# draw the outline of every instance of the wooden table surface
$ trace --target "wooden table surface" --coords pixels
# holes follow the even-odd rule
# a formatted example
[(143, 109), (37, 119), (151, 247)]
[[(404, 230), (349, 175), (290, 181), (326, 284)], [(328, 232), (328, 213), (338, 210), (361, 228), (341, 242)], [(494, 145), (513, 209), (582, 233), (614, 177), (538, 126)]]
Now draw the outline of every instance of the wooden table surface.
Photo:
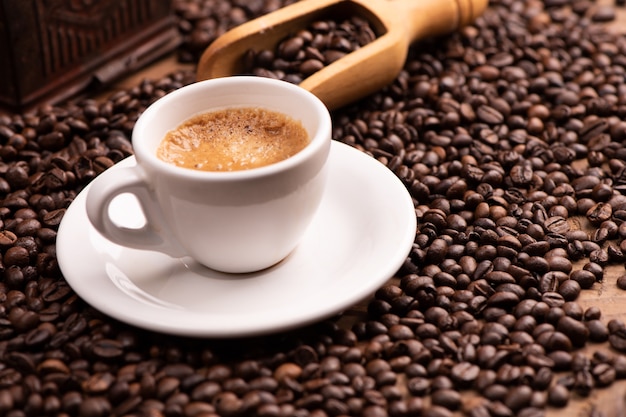
[[(616, 382), (608, 388), (594, 390), (588, 398), (573, 398), (566, 409), (551, 409), (546, 413), (546, 417), (568, 416), (575, 417), (626, 417), (626, 380)], [(617, 288), (616, 279), (621, 275), (626, 274), (625, 266), (619, 265), (613, 265), (606, 268), (604, 281), (595, 285), (591, 290), (584, 291), (578, 301), (585, 308), (595, 305), (601, 307), (605, 322), (617, 317), (626, 322), (626, 292)], [(176, 70), (183, 68), (193, 70), (193, 65), (179, 63), (173, 54), (164, 58), (144, 69), (121, 80), (112, 86), (111, 90), (125, 89), (135, 86), (143, 79), (158, 79)], [(626, 7), (619, 7), (616, 11), (616, 20), (607, 24), (609, 30), (626, 34)], [(610, 352), (607, 344), (589, 344), (584, 350), (590, 355), (599, 350)], [(364, 309), (359, 311), (364, 305), (356, 306), (353, 311), (346, 315), (345, 325), (350, 325), (350, 317), (356, 318)], [(574, 218), (572, 227), (585, 227), (586, 219), (580, 219), (577, 223)], [(598, 4), (611, 4), (614, 0), (598, 0)], [(468, 406), (472, 400), (467, 400)], [(105, 92), (101, 94), (110, 94), (110, 92)]]

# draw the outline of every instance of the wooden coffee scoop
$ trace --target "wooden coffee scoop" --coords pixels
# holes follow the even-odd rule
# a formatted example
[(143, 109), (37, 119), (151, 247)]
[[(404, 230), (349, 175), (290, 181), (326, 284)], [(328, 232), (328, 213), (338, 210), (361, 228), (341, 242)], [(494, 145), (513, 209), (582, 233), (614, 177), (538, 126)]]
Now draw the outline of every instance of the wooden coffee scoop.
[(422, 38), (450, 33), (471, 22), (484, 11), (489, 0), (303, 0), (282, 8), (236, 27), (217, 38), (204, 52), (198, 64), (197, 75), (198, 80), (243, 74), (243, 56), (247, 51), (274, 50), (280, 41), (306, 27), (315, 21), (332, 18), (358, 16), (367, 20), (378, 35), (375, 40), (348, 54), (304, 79), (299, 85), (315, 94), (331, 109), (336, 109), (374, 92), (391, 83), (401, 70), (405, 62), (410, 44)]

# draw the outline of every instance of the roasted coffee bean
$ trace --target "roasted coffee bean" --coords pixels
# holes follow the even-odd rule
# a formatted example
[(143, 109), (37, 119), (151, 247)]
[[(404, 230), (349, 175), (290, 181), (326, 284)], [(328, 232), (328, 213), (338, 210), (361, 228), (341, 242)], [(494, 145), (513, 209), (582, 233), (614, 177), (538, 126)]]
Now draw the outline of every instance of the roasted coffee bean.
[(549, 232), (562, 234), (566, 233), (570, 230), (570, 226), (565, 218), (561, 216), (555, 216), (545, 219), (544, 226)]
[(431, 393), (431, 398), (432, 404), (444, 407), (450, 410), (455, 410), (459, 408), (461, 404), (461, 394), (457, 390), (451, 389), (439, 389)]
[(550, 307), (561, 307), (565, 302), (565, 300), (561, 294), (557, 292), (553, 291), (547, 291), (541, 295), (541, 300)]
[(570, 279), (577, 282), (582, 289), (587, 289), (591, 288), (596, 281), (596, 276), (591, 272), (583, 269), (574, 271), (570, 275)]
[(558, 288), (558, 291), (561, 295), (565, 301), (572, 301), (577, 299), (580, 294), (581, 290), (581, 286), (578, 282), (574, 280), (568, 279), (561, 284)]
[(503, 123), (504, 117), (499, 111), (494, 108), (487, 105), (480, 105), (476, 110), (476, 115), (478, 119), (488, 124), (498, 124)]
[(522, 409), (530, 405), (531, 398), (533, 393), (532, 389), (526, 385), (521, 385), (509, 389), (504, 398), (503, 402), (508, 408), (514, 412), (518, 412)]
[(430, 392), (430, 380), (426, 378), (417, 376), (412, 378), (407, 382), (407, 386), (412, 395), (419, 396), (424, 396)]
[(477, 366), (468, 362), (461, 362), (453, 366), (450, 372), (450, 375), (453, 380), (462, 386), (469, 386), (473, 384), (480, 375), (480, 367)]
[(589, 332), (589, 339), (594, 342), (603, 342), (607, 340), (609, 336), (609, 332), (607, 327), (601, 320), (597, 319), (586, 321), (586, 325)]
[(615, 381), (616, 377), (616, 372), (614, 368), (610, 364), (606, 363), (602, 363), (597, 365), (591, 369), (591, 374), (593, 375), (596, 385), (601, 386), (607, 386), (611, 384)]
[(608, 339), (609, 343), (613, 349), (614, 349), (621, 352), (625, 352), (626, 350), (626, 335), (622, 334), (622, 332), (616, 333), (611, 333), (609, 329), (609, 334)]
[(605, 203), (598, 203), (593, 206), (587, 211), (586, 215), (589, 220), (590, 221), (595, 224), (599, 224), (607, 220), (609, 220), (612, 214), (612, 210), (611, 206)]
[(561, 332), (565, 334), (573, 344), (573, 345), (578, 347), (584, 345), (587, 340), (589, 336), (589, 329), (580, 321), (574, 319), (568, 316), (564, 316), (559, 319), (556, 329)]
[(570, 392), (564, 385), (558, 384), (554, 384), (548, 391), (548, 403), (555, 407), (565, 407), (569, 401), (570, 397)]
[(617, 278), (617, 284), (618, 288), (623, 289), (621, 290), (626, 290), (626, 275), (622, 275)]

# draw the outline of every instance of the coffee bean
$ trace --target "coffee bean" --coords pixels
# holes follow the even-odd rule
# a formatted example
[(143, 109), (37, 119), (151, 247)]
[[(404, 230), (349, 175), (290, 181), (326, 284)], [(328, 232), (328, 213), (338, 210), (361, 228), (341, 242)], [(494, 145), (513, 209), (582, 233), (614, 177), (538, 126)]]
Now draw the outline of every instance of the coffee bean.
[(596, 281), (596, 276), (591, 272), (583, 269), (574, 271), (570, 275), (570, 279), (577, 282), (582, 289), (587, 289), (591, 288)]
[(609, 220), (612, 214), (612, 209), (610, 205), (601, 202), (596, 204), (587, 210), (586, 215), (589, 220), (590, 221), (595, 224), (599, 224), (607, 220)]
[(459, 408), (461, 404), (461, 395), (456, 389), (439, 389), (435, 391), (431, 394), (431, 398), (432, 404), (444, 407), (450, 410), (455, 410)]
[(504, 116), (496, 109), (490, 106), (486, 105), (480, 105), (476, 110), (476, 115), (478, 119), (488, 124), (501, 124), (504, 120)]
[(617, 278), (617, 284), (618, 288), (622, 289), (622, 290), (626, 289), (626, 275), (622, 275)]
[(589, 332), (589, 340), (596, 342), (605, 342), (609, 336), (609, 332), (607, 327), (601, 320), (597, 319), (593, 319), (586, 322), (587, 327)]
[(616, 333), (611, 333), (609, 329), (609, 333), (608, 340), (611, 347), (616, 350), (622, 352), (626, 351), (626, 336), (621, 333), (622, 332)]
[(568, 316), (563, 316), (558, 320), (557, 330), (564, 333), (570, 340), (574, 346), (583, 346), (589, 336), (589, 330), (583, 323)]
[(611, 385), (615, 381), (616, 377), (616, 372), (614, 368), (610, 364), (606, 363), (602, 363), (595, 366), (591, 371), (595, 381), (598, 386), (606, 386)]
[(572, 301), (577, 299), (580, 294), (581, 290), (581, 286), (578, 282), (574, 280), (568, 279), (559, 286), (558, 291), (561, 295), (565, 301)]
[(548, 400), (549, 404), (555, 407), (565, 407), (569, 401), (570, 397), (570, 391), (564, 386), (560, 384), (556, 384), (551, 387), (548, 391)]
[(508, 390), (503, 400), (503, 402), (508, 408), (514, 412), (518, 412), (525, 407), (527, 407), (530, 403), (533, 392), (529, 386), (525, 385), (519, 385), (521, 386), (514, 387)]

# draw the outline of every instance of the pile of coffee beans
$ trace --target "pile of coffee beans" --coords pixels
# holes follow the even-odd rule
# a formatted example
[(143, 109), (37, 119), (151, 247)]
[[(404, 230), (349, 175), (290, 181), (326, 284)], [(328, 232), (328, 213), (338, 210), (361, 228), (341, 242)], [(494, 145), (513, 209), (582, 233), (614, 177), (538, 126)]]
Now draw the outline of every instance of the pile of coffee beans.
[(304, 79), (361, 47), (375, 40), (377, 36), (374, 29), (366, 19), (357, 16), (353, 16), (342, 21), (328, 20), (315, 21), (305, 28), (283, 39), (277, 46), (275, 50), (266, 49), (258, 51), (250, 50), (243, 58), (244, 73), (283, 80), (296, 84), (301, 83)]
[[(45, 107), (32, 114), (0, 116), (0, 416), (17, 417), (49, 415), (94, 417), (115, 416), (314, 416), (537, 417), (626, 378), (626, 324), (620, 319), (607, 320), (599, 306), (583, 308), (578, 296), (605, 279), (605, 269), (626, 263), (626, 36), (609, 33), (601, 24), (613, 18), (614, 10), (587, 0), (493, 0), (484, 15), (460, 32), (414, 44), (405, 66), (393, 84), (371, 96), (333, 113), (333, 137), (375, 157), (398, 176), (414, 198), (418, 227), (412, 251), (396, 276), (367, 300), (364, 307), (302, 329), (254, 339), (232, 340), (188, 339), (144, 331), (116, 321), (95, 311), (74, 293), (59, 272), (55, 248), (58, 225), (75, 196), (100, 173), (133, 152), (129, 136), (139, 114), (156, 99), (195, 80), (192, 71), (180, 71), (158, 80), (148, 80), (100, 101), (86, 99)], [(194, 60), (209, 42), (228, 28), (288, 3), (279, 1), (176, 0), (175, 9), (184, 38), (180, 60)], [(600, 409), (591, 409), (591, 417), (604, 416)]]

